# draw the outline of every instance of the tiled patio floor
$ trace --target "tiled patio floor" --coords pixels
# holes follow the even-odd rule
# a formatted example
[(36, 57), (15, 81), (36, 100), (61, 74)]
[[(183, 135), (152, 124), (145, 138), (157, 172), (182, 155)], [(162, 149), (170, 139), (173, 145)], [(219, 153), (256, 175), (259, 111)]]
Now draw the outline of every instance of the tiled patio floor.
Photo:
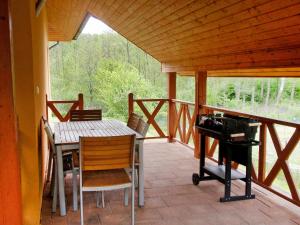
[[(216, 181), (205, 181), (196, 186), (192, 184), (191, 177), (192, 173), (198, 171), (198, 160), (194, 159), (192, 150), (180, 144), (176, 143), (169, 144), (164, 141), (154, 141), (144, 143), (145, 153), (145, 204), (144, 208), (136, 208), (136, 225), (143, 225), (232, 225), (247, 225), (245, 224), (266, 225), (276, 224), (281, 225), (294, 224), (300, 224), (300, 208), (280, 199), (269, 192), (255, 185), (253, 187), (253, 191), (256, 195), (256, 200), (241, 201), (226, 203), (219, 203), (219, 197), (223, 196), (224, 185)], [(95, 194), (91, 193), (85, 194), (84, 200), (85, 214), (85, 220), (87, 225), (118, 225), (129, 224), (130, 207), (123, 207), (123, 191), (105, 193), (106, 208), (96, 208), (96, 203)], [(66, 180), (67, 204), (68, 216), (60, 217), (58, 211), (55, 215), (51, 213), (51, 201), (50, 197), (44, 197), (42, 212), (42, 225), (76, 225), (80, 224), (80, 217), (79, 212), (72, 212), (72, 205), (71, 180), (69, 176)], [(244, 183), (237, 181), (232, 184), (233, 193), (242, 193), (244, 190)]]

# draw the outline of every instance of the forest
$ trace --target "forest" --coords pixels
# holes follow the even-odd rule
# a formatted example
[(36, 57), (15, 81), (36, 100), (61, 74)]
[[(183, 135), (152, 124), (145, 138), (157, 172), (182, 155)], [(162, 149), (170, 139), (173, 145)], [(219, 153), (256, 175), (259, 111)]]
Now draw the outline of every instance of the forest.
[[(160, 63), (117, 33), (109, 32), (100, 34), (83, 34), (75, 41), (64, 43), (60, 43), (54, 47), (54, 43), (49, 43), (51, 86), (51, 99), (56, 100), (71, 100), (77, 98), (78, 93), (83, 93), (85, 108), (102, 108), (104, 118), (117, 118), (126, 122), (128, 110), (128, 93), (132, 92), (136, 98), (162, 98), (167, 96), (166, 75), (162, 73)], [(207, 104), (215, 106), (223, 107), (257, 115), (300, 123), (300, 79), (294, 78), (218, 78), (208, 77)], [(177, 76), (177, 99), (193, 102), (195, 90), (193, 76)], [(290, 158), (289, 165), (296, 180), (300, 182), (299, 153), (297, 149)], [(268, 145), (267, 169), (271, 168), (277, 158), (275, 150), (269, 138)], [(156, 119), (162, 129), (166, 129), (166, 123), (167, 107), (163, 107)], [(278, 130), (282, 142), (286, 142), (293, 131), (280, 126)], [(284, 176), (281, 171), (274, 184), (286, 190), (288, 189)], [(257, 160), (258, 151), (254, 151), (254, 160)], [(149, 108), (156, 106), (150, 103)], [(67, 111), (67, 107), (60, 109)]]
[[(166, 97), (166, 75), (162, 73), (160, 63), (117, 33), (108, 32), (101, 34), (81, 34), (77, 41), (62, 43), (52, 48), (53, 43), (49, 43), (50, 49), (51, 94), (53, 99), (75, 99), (78, 93), (84, 93), (85, 107), (92, 108), (102, 108), (105, 116), (110, 117), (127, 118), (127, 96), (131, 91), (136, 97), (149, 98), (157, 98)], [(296, 122), (300, 122), (300, 79), (294, 78), (216, 78), (208, 77), (207, 100), (208, 105), (224, 107), (273, 118), (277, 118)], [(194, 102), (194, 76), (177, 76), (177, 99)]]

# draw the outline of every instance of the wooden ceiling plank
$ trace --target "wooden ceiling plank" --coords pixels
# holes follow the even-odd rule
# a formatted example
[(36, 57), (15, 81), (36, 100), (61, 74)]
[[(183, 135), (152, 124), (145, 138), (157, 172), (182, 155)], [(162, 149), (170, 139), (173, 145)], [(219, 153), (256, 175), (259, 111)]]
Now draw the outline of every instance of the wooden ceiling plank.
[(162, 72), (173, 72), (188, 71), (192, 71), (207, 70), (205, 71), (214, 70), (234, 69), (255, 68), (266, 68), (287, 67), (293, 67), (296, 65), (300, 66), (300, 58), (294, 58), (296, 59), (290, 58), (292, 59), (285, 60), (261, 61), (251, 62), (247, 62), (239, 63), (233, 62), (225, 64), (203, 65), (196, 65), (196, 64), (191, 66), (180, 64), (175, 65), (171, 65), (164, 63), (162, 63)]
[[(169, 10), (170, 14), (168, 17), (169, 19), (171, 18), (173, 20), (164, 20), (164, 18), (159, 18), (160, 22), (153, 23), (153, 25), (144, 26), (142, 31), (141, 29), (134, 37), (138, 41), (144, 41), (144, 39), (150, 40), (152, 37), (156, 37), (165, 32), (173, 35), (173, 31), (176, 31), (177, 29), (181, 29), (181, 26), (189, 25), (192, 26), (198, 26), (202, 25), (202, 22), (198, 22), (199, 18), (206, 18), (210, 15), (220, 11), (225, 8), (241, 2), (241, 0), (231, 0), (229, 1), (215, 1), (206, 3), (199, 4), (198, 2), (194, 3), (199, 5), (196, 6), (192, 5), (181, 10), (175, 12), (171, 7), (164, 10)], [(152, 31), (149, 37), (150, 30)], [(127, 35), (132, 35), (131, 33)]]
[[(131, 0), (129, 3), (129, 0), (125, 2), (128, 4), (125, 11), (123, 8), (124, 11), (122, 15), (115, 19), (118, 19), (114, 22), (110, 21), (103, 17), (102, 13), (103, 9), (100, 7), (93, 8), (89, 8), (88, 10), (94, 17), (98, 18), (102, 21), (104, 22), (113, 29), (119, 33), (120, 33), (121, 27), (120, 29), (119, 23), (126, 21), (130, 18), (132, 18), (132, 14), (133, 14), (142, 6), (144, 1), (149, 1), (147, 0)], [(105, 9), (108, 10), (109, 12), (109, 9)]]
[[(126, 32), (133, 26), (132, 24), (136, 22), (141, 21), (144, 17), (146, 15), (150, 14), (150, 12), (154, 11), (155, 7), (158, 5), (156, 1), (147, 0), (134, 14), (135, 15), (129, 18), (125, 21), (121, 21), (121, 23), (119, 23), (119, 26), (122, 26), (124, 29), (121, 31), (123, 35), (126, 35)], [(162, 3), (158, 4), (161, 5)], [(138, 27), (136, 26), (135, 26), (136, 28)]]
[[(102, 5), (103, 10), (102, 10), (103, 12), (101, 16), (103, 18), (108, 18), (110, 14), (114, 14), (117, 8), (118, 4), (117, 5), (117, 0), (109, 0), (104, 1), (103, 7)], [(107, 21), (110, 21), (106, 19), (104, 19)]]
[[(136, 19), (129, 22), (131, 23), (126, 24), (126, 30), (123, 31), (123, 35), (130, 36), (134, 36), (130, 34), (133, 33), (140, 32), (140, 30), (143, 30), (143, 25), (153, 21), (156, 17), (162, 18), (162, 14), (166, 16), (163, 17), (167, 18), (167, 13), (164, 9), (162, 12), (162, 8), (167, 8), (171, 7), (175, 2), (178, 7), (184, 7), (184, 5), (178, 3), (182, 3), (182, 1), (172, 0), (163, 0), (160, 4), (156, 4), (151, 8), (149, 9), (145, 8), (149, 11), (148, 12), (144, 10), (144, 12), (139, 19)], [(188, 4), (190, 1), (194, 1), (193, 0), (189, 0), (184, 4)]]
[[(260, 33), (267, 32), (266, 27), (271, 28), (275, 27), (278, 29), (281, 25), (281, 29), (284, 29), (284, 25), (285, 27), (288, 21), (290, 25), (291, 24), (299, 23), (295, 26), (299, 27), (300, 17), (300, 15), (284, 19), (278, 19), (278, 21), (274, 21), (270, 23), (269, 22), (267, 27), (266, 24), (262, 24), (258, 26), (253, 27), (249, 27), (246, 29), (242, 30), (238, 32), (238, 31), (231, 33), (229, 33), (229, 38), (228, 36), (229, 41), (238, 42), (238, 38), (236, 41), (233, 35), (235, 34), (237, 35), (244, 36), (248, 35), (254, 37), (254, 39), (258, 37), (257, 33), (256, 32)], [(196, 41), (192, 41), (195, 42), (194, 45), (190, 45), (192, 44), (188, 42), (187, 41), (185, 45), (187, 49), (192, 47), (190, 46), (196, 46)], [(156, 57), (156, 52), (152, 49), (147, 50), (153, 55)], [(217, 38), (212, 38), (212, 41), (208, 43), (211, 45), (215, 44), (214, 43), (214, 39), (215, 39), (216, 42), (219, 35)], [(170, 49), (175, 49), (177, 48), (173, 47), (175, 45), (168, 44), (169, 50), (170, 52)], [(206, 42), (203, 40), (199, 40), (199, 43)], [(161, 52), (165, 51), (165, 49), (160, 49), (159, 52)], [(176, 46), (182, 46), (179, 42)], [(225, 34), (223, 36), (227, 38)], [(219, 40), (223, 42), (225, 41), (223, 40)], [(262, 28), (265, 27), (265, 29)], [(260, 31), (262, 30), (263, 32)]]
[[(299, 11), (299, 0), (297, 5), (292, 5), (288, 4), (288, 8), (280, 8), (285, 1), (275, 0), (283, 3), (281, 4), (276, 4), (277, 10), (270, 11), (264, 4), (265, 11), (261, 11), (264, 10), (258, 7), (255, 9), (258, 10), (262, 13), (254, 17), (250, 16), (248, 12), (244, 12), (244, 16), (247, 15), (246, 19), (238, 21), (234, 21), (220, 20), (211, 23), (196, 27), (192, 27), (188, 28), (185, 26), (181, 26), (182, 28), (176, 30), (176, 33), (173, 33), (177, 39), (174, 42), (180, 43), (179, 42), (184, 40), (184, 42), (190, 38), (200, 37), (206, 33), (211, 33), (209, 32), (214, 31), (215, 35), (222, 35), (223, 32), (232, 32), (265, 23), (295, 15), (297, 15)], [(146, 45), (150, 48), (159, 48), (164, 45), (170, 43), (169, 33), (165, 33), (155, 38), (153, 37), (151, 40), (151, 44), (137, 41), (138, 44), (142, 45)], [(190, 31), (192, 28), (192, 32)]]
[[(257, 29), (257, 33), (252, 32), (253, 28), (248, 28), (248, 29), (238, 33), (236, 32), (232, 33), (232, 32), (224, 34), (221, 36), (216, 36), (209, 38), (205, 38), (190, 42), (187, 42), (185, 46), (177, 45), (172, 48), (163, 48), (157, 51), (152, 50), (152, 54), (156, 55), (159, 58), (164, 58), (164, 56), (169, 55), (173, 52), (185, 51), (185, 54), (193, 54), (193, 52), (207, 47), (213, 46), (212, 48), (220, 46), (220, 47), (226, 45), (234, 40), (235, 43), (242, 43), (266, 40), (269, 38), (283, 37), (289, 35), (295, 34), (300, 32), (300, 16), (295, 17), (286, 19), (283, 21), (277, 22), (273, 22), (267, 26), (273, 29), (260, 32), (260, 29)], [(286, 27), (285, 20), (289, 24), (299, 23), (292, 26)]]
[(124, 23), (125, 24), (129, 23), (130, 20), (136, 18), (137, 14), (135, 14), (141, 11), (139, 10), (142, 10), (144, 5), (152, 1), (146, 0), (135, 0), (130, 2), (133, 4), (128, 3), (130, 4), (129, 5), (124, 14), (125, 14), (123, 18), (122, 14), (120, 18), (114, 18), (117, 20), (112, 20), (111, 23), (112, 24), (117, 27), (124, 27)]
[(118, 2), (113, 5), (115, 9), (114, 8), (114, 12), (109, 14), (110, 15), (103, 16), (107, 21), (111, 21), (110, 23), (114, 24), (124, 12), (124, 8), (127, 8), (129, 4), (130, 6), (134, 1), (132, 1), (129, 3), (129, 1), (119, 0), (118, 1)]
[(136, 37), (134, 36), (144, 33), (148, 34), (147, 31), (148, 27), (156, 26), (162, 28), (163, 28), (164, 25), (169, 24), (181, 17), (182, 17), (188, 14), (192, 10), (196, 11), (202, 9), (207, 6), (214, 3), (216, 1), (211, 0), (201, 1), (196, 0), (192, 1), (191, 0), (187, 1), (176, 1), (175, 4), (165, 5), (163, 6), (159, 5), (160, 7), (158, 13), (157, 12), (151, 17), (145, 18), (141, 23), (137, 24), (135, 23), (132, 29), (127, 30), (125, 34), (123, 35), (130, 36)]
[(207, 55), (207, 53), (218, 55), (221, 51), (224, 54), (235, 54), (241, 52), (248, 52), (266, 49), (271, 48), (290, 48), (299, 45), (300, 36), (300, 32), (299, 30), (297, 34), (286, 35), (282, 32), (282, 36), (274, 38), (259, 40), (247, 42), (240, 41), (233, 45), (224, 46), (223, 42), (218, 42), (219, 46), (217, 45), (212, 48), (208, 45), (207, 47), (203, 46), (198, 49), (196, 48), (191, 51), (184, 51), (168, 52), (168, 54), (160, 55), (155, 55), (159, 58), (162, 58), (167, 61), (184, 56), (186, 57), (187, 55), (194, 56), (196, 55), (199, 56)]
[[(135, 37), (138, 41), (142, 43), (146, 43), (153, 38), (158, 39), (162, 33), (171, 33), (172, 35), (179, 34), (183, 30), (190, 30), (200, 26), (220, 20), (222, 17), (222, 20), (229, 18), (228, 20), (231, 24), (233, 20), (232, 16), (239, 13), (244, 10), (249, 10), (249, 5), (245, 4), (245, 1), (232, 1), (227, 3), (223, 1), (218, 1), (214, 4), (208, 5), (208, 6), (197, 11), (188, 12), (188, 14), (184, 16), (176, 15), (178, 17), (171, 23), (166, 24), (158, 28), (154, 27), (148, 26), (146, 30), (142, 31), (144, 32), (139, 34), (141, 35)], [(159, 32), (155, 32), (155, 36), (148, 37), (149, 30), (156, 30)], [(268, 0), (258, 0), (260, 4), (264, 3)]]
[[(180, 60), (180, 63), (184, 65), (190, 66), (191, 65), (199, 65), (199, 63), (204, 64), (204, 63), (209, 65), (220, 64), (218, 63), (222, 62), (222, 64), (226, 64), (226, 62), (236, 62), (240, 63), (245, 62), (253, 62), (258, 60), (262, 60), (266, 61), (271, 60), (277, 61), (275, 60), (284, 60), (290, 58), (300, 58), (300, 45), (296, 46), (293, 46), (295, 47), (288, 49), (284, 48), (272, 49), (270, 48), (266, 50), (261, 50), (245, 53), (222, 54), (214, 55), (207, 55), (199, 57), (193, 57), (187, 58), (184, 60)], [(179, 63), (176, 61), (169, 61), (166, 63), (170, 64)]]

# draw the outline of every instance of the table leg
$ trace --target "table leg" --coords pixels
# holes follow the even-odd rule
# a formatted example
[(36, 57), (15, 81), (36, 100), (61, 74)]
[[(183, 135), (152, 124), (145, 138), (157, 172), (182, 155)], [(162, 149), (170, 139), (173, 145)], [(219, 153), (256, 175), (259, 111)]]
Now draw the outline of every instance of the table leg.
[(66, 214), (66, 207), (65, 198), (64, 181), (63, 163), (62, 149), (61, 146), (57, 146), (56, 151), (57, 149), (57, 160), (58, 178), (59, 198), (60, 214), (61, 216), (65, 216)]
[(143, 145), (143, 141), (139, 141), (139, 172), (138, 177), (139, 175), (139, 181), (138, 179), (139, 184), (138, 189), (139, 193), (138, 197), (139, 195), (138, 201), (139, 199), (139, 206), (142, 207), (144, 206), (144, 162), (143, 164), (144, 158)]

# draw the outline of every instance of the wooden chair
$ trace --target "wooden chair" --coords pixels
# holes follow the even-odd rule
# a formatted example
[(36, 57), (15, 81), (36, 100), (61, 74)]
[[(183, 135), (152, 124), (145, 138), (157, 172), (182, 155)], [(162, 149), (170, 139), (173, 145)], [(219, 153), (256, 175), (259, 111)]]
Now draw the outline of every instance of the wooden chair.
[(125, 169), (129, 168), (134, 169), (134, 157), (135, 135), (125, 135), (127, 136), (103, 137), (80, 137), (80, 199), (81, 221), (81, 225), (84, 225), (83, 200), (83, 192), (94, 191), (98, 192), (103, 191), (121, 189), (125, 190), (131, 187), (132, 192), (131, 215), (131, 224), (134, 225), (134, 171), (131, 177), (128, 174)]
[(140, 119), (141, 119), (141, 116), (138, 115), (134, 113), (131, 113), (128, 119), (127, 126), (134, 130), (136, 130)]
[[(53, 162), (53, 154), (52, 147), (48, 145), (49, 151), (48, 163), (47, 168), (47, 175), (46, 180), (48, 183), (51, 179), (51, 174)], [(50, 128), (51, 131), (51, 129), (47, 120), (43, 117), (42, 116), (42, 121), (45, 129), (46, 126)]]
[[(147, 132), (149, 128), (149, 124), (144, 121), (143, 119), (139, 119), (139, 121), (136, 129), (134, 130), (138, 133), (144, 137), (146, 137)], [(135, 167), (137, 171), (136, 175), (137, 174), (139, 174), (139, 144), (136, 144), (135, 149)], [(143, 144), (144, 140), (140, 140), (140, 144)], [(136, 179), (137, 182), (136, 183), (138, 184), (138, 179)], [(138, 176), (136, 177), (138, 178)]]
[(96, 109), (98, 110), (71, 110), (70, 113), (70, 121), (89, 121), (98, 120), (102, 120), (102, 110), (100, 109)]
[(149, 124), (144, 121), (144, 120), (140, 118), (139, 120), (136, 128), (135, 131), (142, 135), (144, 137), (145, 137), (149, 128)]
[[(58, 187), (58, 178), (57, 163), (56, 152), (56, 148), (54, 140), (54, 135), (48, 121), (43, 118), (44, 125), (44, 129), (48, 138), (48, 141), (50, 146), (50, 150), (49, 161), (52, 161), (52, 172), (51, 187), (52, 197), (53, 195), (52, 202), (52, 212), (56, 212), (57, 203)], [(78, 203), (77, 196), (77, 186), (73, 185), (73, 207), (74, 211), (76, 211), (78, 207), (77, 208)], [(77, 179), (78, 169), (78, 165), (77, 168), (74, 165), (74, 163), (71, 171), (73, 176), (73, 182)], [(65, 154), (64, 153), (63, 157), (70, 156), (70, 152), (69, 152)], [(70, 171), (65, 171), (65, 173), (69, 172)], [(76, 180), (75, 183), (77, 183)]]

